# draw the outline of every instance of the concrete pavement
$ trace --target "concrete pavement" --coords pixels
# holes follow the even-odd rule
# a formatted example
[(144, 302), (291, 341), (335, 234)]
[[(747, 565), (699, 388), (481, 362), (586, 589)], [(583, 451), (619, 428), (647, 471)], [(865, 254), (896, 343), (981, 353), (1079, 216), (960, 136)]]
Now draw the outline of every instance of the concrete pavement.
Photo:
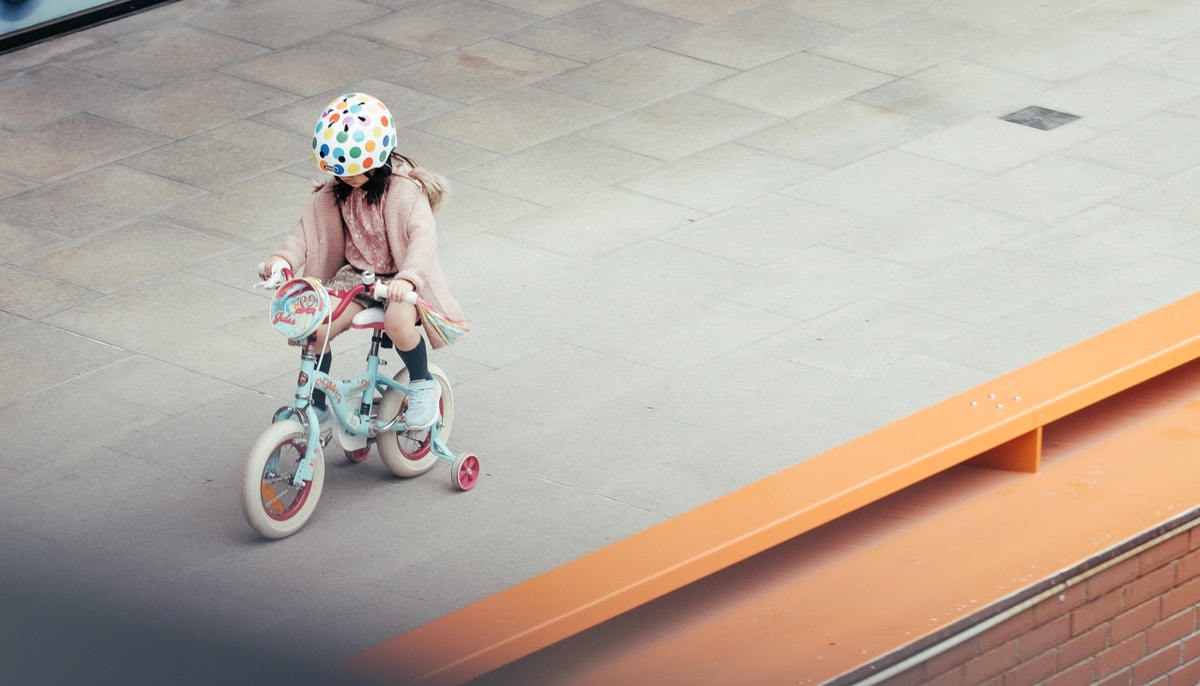
[[(219, 624), (227, 634), (271, 641), (304, 635), (307, 660), (327, 664), (1185, 295), (1200, 282), (1200, 7), (1186, 0), (1056, 0), (1052, 2), (752, 0), (183, 0), (0, 55), (0, 377), (0, 576), (41, 581), (186, 625)], [(472, 493), (455, 493), (444, 464), (414, 481), (392, 479), (376, 457), (352, 466), (331, 449), (324, 498), (306, 530), (284, 541), (260, 542), (241, 517), (238, 489), (244, 453), (295, 383), (296, 355), (266, 323), (267, 295), (251, 288), (254, 268), (294, 223), (314, 177), (306, 133), (327, 101), (350, 89), (378, 95), (398, 118), (402, 151), (450, 178), (455, 193), (438, 217), (443, 263), (474, 330), (462, 344), (432, 357), (453, 379), (458, 409), (450, 447), (481, 457), (485, 475)], [(354, 370), (365, 341), (337, 340), (335, 369)], [(1002, 119), (1031, 106), (1079, 117), (1052, 129), (1052, 118)]]

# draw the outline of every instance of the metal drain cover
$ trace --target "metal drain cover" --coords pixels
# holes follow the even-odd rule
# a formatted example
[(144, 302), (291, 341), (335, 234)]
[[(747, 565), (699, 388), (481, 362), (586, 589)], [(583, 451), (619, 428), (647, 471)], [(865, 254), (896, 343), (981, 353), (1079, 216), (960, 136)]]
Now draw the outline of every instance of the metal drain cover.
[(1001, 117), (1003, 120), (1037, 129), (1048, 131), (1082, 118), (1079, 116), (1038, 106), (1030, 106)]

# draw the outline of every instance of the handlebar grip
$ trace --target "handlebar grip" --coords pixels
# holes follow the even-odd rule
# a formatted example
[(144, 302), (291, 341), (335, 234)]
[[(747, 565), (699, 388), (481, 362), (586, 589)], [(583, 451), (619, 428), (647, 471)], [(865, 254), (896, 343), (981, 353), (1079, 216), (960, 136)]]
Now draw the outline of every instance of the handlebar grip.
[[(377, 300), (385, 302), (388, 298), (388, 283), (378, 282), (370, 287), (372, 297)], [(418, 298), (416, 291), (410, 291), (403, 296), (404, 302), (416, 305)]]

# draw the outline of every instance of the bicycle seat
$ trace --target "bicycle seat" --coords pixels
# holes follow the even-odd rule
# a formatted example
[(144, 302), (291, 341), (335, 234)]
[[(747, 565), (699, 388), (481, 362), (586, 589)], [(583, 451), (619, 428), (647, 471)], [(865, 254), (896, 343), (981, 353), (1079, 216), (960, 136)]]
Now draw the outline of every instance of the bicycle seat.
[(351, 328), (362, 329), (371, 329), (382, 330), (384, 327), (384, 307), (373, 306), (365, 309), (356, 314), (353, 318), (351, 324)]

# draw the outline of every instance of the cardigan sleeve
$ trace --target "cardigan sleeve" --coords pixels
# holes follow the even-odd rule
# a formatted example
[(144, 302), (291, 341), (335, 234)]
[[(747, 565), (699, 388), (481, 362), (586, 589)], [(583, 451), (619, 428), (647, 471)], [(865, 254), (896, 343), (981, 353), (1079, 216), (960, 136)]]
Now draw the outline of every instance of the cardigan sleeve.
[[(399, 270), (397, 276), (411, 281), (421, 297), (429, 302), (435, 309), (451, 319), (466, 320), (462, 308), (451, 294), (439, 259), (435, 221), (429, 199), (421, 183), (405, 175), (394, 176), (389, 191), (385, 214), (388, 224), (389, 237)], [(430, 322), (424, 322), (427, 337), (434, 348), (439, 348), (447, 344), (437, 334)]]
[(396, 214), (395, 219), (399, 233), (400, 246), (393, 246), (398, 268), (396, 277), (409, 280), (418, 292), (423, 292), (429, 282), (429, 271), (438, 265), (438, 256), (436, 226), (429, 200), (418, 183), (406, 177), (400, 177), (389, 190), (389, 203)]
[(274, 254), (287, 260), (297, 274), (303, 269), (306, 275), (328, 280), (345, 261), (341, 219), (331, 184), (327, 184), (311, 194), (303, 209), (300, 220), (285, 237), (280, 247)]
[(305, 265), (306, 245), (303, 221), (298, 221), (291, 231), (287, 234), (278, 250), (273, 254), (286, 260), (294, 272), (299, 272)]

